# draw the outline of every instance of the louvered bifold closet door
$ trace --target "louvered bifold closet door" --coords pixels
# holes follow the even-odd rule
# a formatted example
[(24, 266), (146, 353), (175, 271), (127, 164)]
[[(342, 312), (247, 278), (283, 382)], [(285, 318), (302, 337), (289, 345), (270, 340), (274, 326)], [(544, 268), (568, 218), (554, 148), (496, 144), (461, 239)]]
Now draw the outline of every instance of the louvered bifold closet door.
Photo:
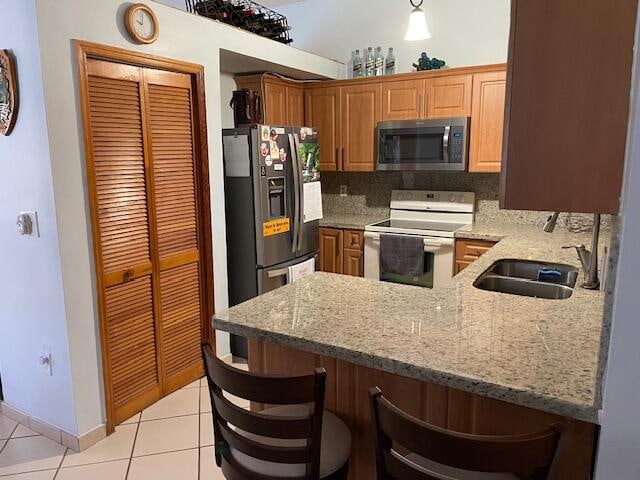
[(89, 59), (87, 66), (88, 119), (91, 154), (88, 160), (88, 173), (91, 195), (97, 266), (102, 285), (101, 298), (102, 333), (107, 395), (115, 425), (121, 422), (161, 397), (160, 372), (157, 349), (152, 246), (147, 190), (148, 170), (145, 160), (144, 89), (142, 69), (135, 67)]
[(203, 313), (201, 283), (200, 253), (196, 168), (194, 150), (194, 132), (191, 77), (187, 75), (162, 71), (146, 70), (145, 74), (148, 87), (148, 122), (153, 175), (153, 192), (160, 278), (160, 330), (163, 372), (166, 390), (173, 390), (202, 375), (203, 369), (200, 346), (202, 337)]

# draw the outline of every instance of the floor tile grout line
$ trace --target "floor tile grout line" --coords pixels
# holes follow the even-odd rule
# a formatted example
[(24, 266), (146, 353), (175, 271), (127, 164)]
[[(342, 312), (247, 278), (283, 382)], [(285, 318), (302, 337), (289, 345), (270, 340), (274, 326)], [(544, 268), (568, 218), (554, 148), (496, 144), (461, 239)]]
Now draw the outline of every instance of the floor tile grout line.
[(188, 448), (184, 448), (173, 450), (159, 452), (146, 454), (133, 457), (131, 458), (133, 459), (144, 458), (167, 454), (173, 453), (184, 452), (198, 449), (198, 447), (190, 447)]
[(135, 448), (138, 434), (140, 429), (142, 414), (140, 411), (140, 415), (136, 424), (136, 432), (134, 436), (134, 439), (130, 453), (128, 464), (124, 480), (128, 479), (131, 467), (131, 464), (133, 459), (133, 455)]
[(201, 439), (202, 431), (201, 433), (202, 427), (201, 423), (202, 421), (202, 393), (201, 389), (202, 387), (202, 383), (201, 379), (198, 380), (199, 384), (198, 407), (198, 439), (197, 446), (198, 444), (197, 453), (197, 479), (200, 480), (201, 474)]
[(185, 414), (180, 415), (176, 415), (164, 417), (145, 420), (140, 420), (140, 423), (147, 423), (151, 422), (164, 420), (168, 419), (179, 418), (189, 417), (199, 415), (200, 411), (195, 413)]
[(8, 438), (4, 440), (4, 443), (0, 449), (0, 453), (2, 453), (8, 444), (11, 439), (11, 437), (15, 432), (20, 424), (14, 421), (16, 424), (10, 434)]
[(67, 454), (69, 450), (69, 448), (66, 448), (64, 454), (63, 454), (57, 469), (52, 480), (55, 480), (59, 473), (62, 465)]

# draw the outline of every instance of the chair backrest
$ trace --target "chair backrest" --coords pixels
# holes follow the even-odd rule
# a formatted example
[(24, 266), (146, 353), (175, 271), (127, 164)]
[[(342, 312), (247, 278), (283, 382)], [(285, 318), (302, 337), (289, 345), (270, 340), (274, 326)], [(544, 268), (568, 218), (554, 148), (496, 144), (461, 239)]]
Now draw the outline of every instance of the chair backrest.
[[(553, 425), (545, 431), (529, 434), (501, 436), (490, 436), (459, 433), (431, 425), (408, 415), (384, 398), (379, 388), (375, 387), (370, 390), (371, 409), (375, 428), (375, 440), (377, 475), (377, 480), (437, 480), (442, 477), (431, 475), (423, 468), (417, 468), (414, 462), (406, 460), (406, 452), (399, 454), (396, 449), (406, 450), (438, 464), (466, 471), (492, 473), (510, 473), (523, 480), (555, 479), (555, 471), (563, 437), (563, 428), (561, 424)], [(446, 478), (454, 478), (448, 473)]]
[[(202, 346), (212, 406), (216, 462), (228, 480), (275, 480), (270, 475), (263, 475), (247, 469), (232, 454), (232, 449), (255, 459), (282, 464), (305, 465), (304, 475), (289, 478), (288, 480), (315, 480), (319, 478), (321, 440), (326, 374), (325, 369), (317, 368), (311, 375), (292, 377), (253, 374), (234, 368), (218, 358), (207, 344)], [(277, 416), (248, 411), (235, 405), (223, 396), (223, 391), (252, 402), (274, 405), (289, 405), (310, 404), (308, 416)], [(276, 446), (278, 440), (270, 444), (259, 441), (256, 436), (282, 440), (297, 440), (296, 446)]]

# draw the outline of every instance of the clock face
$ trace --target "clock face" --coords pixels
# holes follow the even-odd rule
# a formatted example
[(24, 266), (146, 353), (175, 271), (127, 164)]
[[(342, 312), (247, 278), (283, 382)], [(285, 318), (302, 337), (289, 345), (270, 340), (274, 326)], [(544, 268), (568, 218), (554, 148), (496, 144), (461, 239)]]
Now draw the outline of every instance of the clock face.
[(133, 26), (135, 31), (141, 38), (146, 39), (150, 39), (154, 36), (156, 27), (155, 28), (155, 23), (153, 18), (149, 12), (142, 9), (138, 9), (133, 16)]
[(148, 44), (154, 42), (158, 36), (158, 21), (156, 16), (150, 8), (144, 4), (135, 4), (129, 8), (127, 15), (126, 23), (127, 29), (134, 40), (140, 43)]

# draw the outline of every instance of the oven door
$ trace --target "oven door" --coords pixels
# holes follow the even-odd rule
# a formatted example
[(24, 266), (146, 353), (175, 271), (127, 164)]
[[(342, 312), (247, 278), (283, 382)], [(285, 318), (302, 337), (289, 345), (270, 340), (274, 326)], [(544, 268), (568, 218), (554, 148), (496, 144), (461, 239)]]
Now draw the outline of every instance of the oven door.
[(376, 130), (377, 146), (377, 170), (404, 170), (408, 171), (425, 170), (464, 171), (467, 165), (468, 127), (468, 117), (425, 120), (380, 122)]
[(425, 257), (424, 272), (420, 276), (412, 277), (394, 274), (382, 270), (380, 258), (380, 234), (373, 232), (365, 232), (365, 277), (387, 282), (418, 286), (429, 288), (441, 287), (450, 281), (453, 276), (454, 242), (451, 238), (422, 237), (424, 242), (424, 253)]

